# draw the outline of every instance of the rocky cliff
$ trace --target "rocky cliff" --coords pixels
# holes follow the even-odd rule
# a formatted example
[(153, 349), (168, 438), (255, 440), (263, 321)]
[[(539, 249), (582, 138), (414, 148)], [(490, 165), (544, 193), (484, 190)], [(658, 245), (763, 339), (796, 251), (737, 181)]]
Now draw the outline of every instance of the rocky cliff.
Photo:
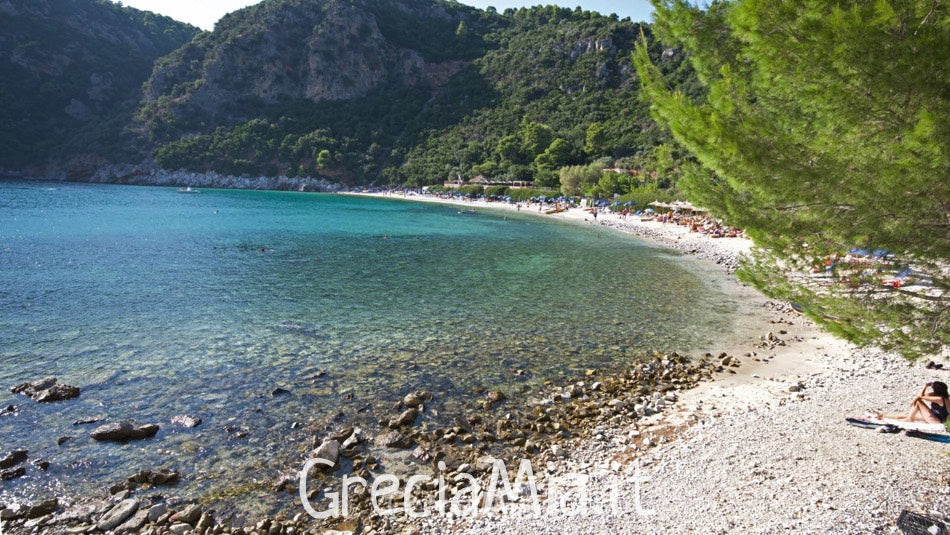
[[(440, 85), (461, 69), (477, 50), (477, 39), (455, 34), (460, 22), (478, 26), (476, 10), (446, 3), (379, 0), (282, 0), (262, 3), (226, 16), (217, 24), (214, 33), (201, 36), (159, 62), (145, 87), (140, 119), (154, 134), (163, 122), (201, 126), (224, 124), (236, 118), (253, 116), (256, 108), (296, 100), (316, 102), (360, 99), (377, 90), (411, 90), (421, 85)], [(440, 44), (425, 38), (406, 39), (400, 32), (410, 33), (414, 30), (429, 32), (448, 40)], [(194, 124), (197, 117), (203, 118), (203, 125)]]

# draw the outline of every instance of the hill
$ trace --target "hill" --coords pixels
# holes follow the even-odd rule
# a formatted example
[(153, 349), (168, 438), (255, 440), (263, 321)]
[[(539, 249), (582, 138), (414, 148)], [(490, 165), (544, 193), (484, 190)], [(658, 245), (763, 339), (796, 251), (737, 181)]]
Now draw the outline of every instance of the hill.
[(12, 169), (46, 163), (74, 154), (113, 158), (124, 156), (126, 143), (121, 134), (140, 98), (142, 84), (150, 75), (154, 61), (190, 41), (198, 29), (162, 16), (121, 6), (107, 1), (83, 0), (1, 0), (0, 5), (0, 102), (0, 169)]
[[(461, 174), (557, 182), (555, 170), (564, 165), (642, 156), (665, 139), (638, 98), (639, 84), (629, 56), (641, 31), (650, 36), (649, 26), (585, 11), (550, 6), (501, 12), (477, 10), (457, 3), (434, 0), (269, 0), (224, 17), (212, 32), (203, 34), (158, 62), (148, 82), (136, 119), (136, 130), (155, 151), (157, 163), (164, 168), (255, 175), (321, 176), (345, 183), (431, 184)], [(688, 86), (696, 81), (677, 51), (655, 44), (656, 60), (671, 78)]]

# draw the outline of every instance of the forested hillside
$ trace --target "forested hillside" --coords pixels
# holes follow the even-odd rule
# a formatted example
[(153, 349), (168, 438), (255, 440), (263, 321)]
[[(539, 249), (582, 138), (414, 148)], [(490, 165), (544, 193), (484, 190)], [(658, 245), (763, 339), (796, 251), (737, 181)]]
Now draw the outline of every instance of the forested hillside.
[[(651, 39), (649, 26), (581, 10), (547, 7), (494, 12), (436, 0), (271, 0), (226, 16), (215, 28), (160, 61), (147, 84), (135, 127), (155, 152), (157, 163), (164, 168), (256, 175), (323, 176), (346, 183), (428, 184), (460, 175), (532, 180), (555, 186), (559, 167), (648, 156), (665, 138), (638, 97), (639, 86), (630, 55), (641, 32)], [(694, 77), (678, 51), (653, 43), (650, 51), (667, 76), (686, 92), (696, 92)]]
[(180, 47), (197, 33), (198, 29), (165, 17), (99, 0), (3, 0), (0, 4), (0, 103), (0, 169), (13, 169), (46, 163), (70, 155), (100, 156), (111, 160), (125, 156), (126, 141), (122, 135), (140, 98), (141, 84), (149, 77), (154, 60)]

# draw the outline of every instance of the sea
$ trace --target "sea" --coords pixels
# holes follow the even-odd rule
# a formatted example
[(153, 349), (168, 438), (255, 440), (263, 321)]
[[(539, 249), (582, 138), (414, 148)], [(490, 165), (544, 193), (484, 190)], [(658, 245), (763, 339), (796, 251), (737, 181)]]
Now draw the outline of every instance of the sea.
[[(725, 273), (704, 263), (608, 229), (556, 221), (530, 214), (484, 210), (468, 215), (455, 206), (330, 194), (202, 189), (199, 193), (180, 193), (177, 188), (3, 180), (0, 195), (0, 407), (16, 404), (17, 412), (0, 417), (0, 452), (26, 448), (31, 460), (49, 460), (48, 472), (30, 465), (25, 476), (1, 483), (0, 503), (59, 496), (107, 496), (105, 489), (142, 469), (171, 468), (183, 475), (173, 495), (213, 503), (217, 511), (246, 517), (299, 508), (294, 496), (275, 494), (274, 481), (299, 469), (319, 434), (332, 425), (355, 425), (371, 436), (403, 395), (422, 388), (433, 393), (432, 418), (447, 418), (471, 405), (485, 389), (501, 389), (513, 404), (543, 396), (544, 384), (569, 384), (592, 368), (618, 368), (657, 351), (696, 354), (737, 332), (753, 306)], [(88, 434), (97, 424), (74, 424), (79, 419), (130, 420), (161, 425), (155, 438), (121, 444), (94, 442)], [(11, 386), (49, 376), (83, 389), (79, 399), (46, 404), (10, 393)], [(169, 423), (173, 415), (198, 415), (203, 424), (189, 430)]]

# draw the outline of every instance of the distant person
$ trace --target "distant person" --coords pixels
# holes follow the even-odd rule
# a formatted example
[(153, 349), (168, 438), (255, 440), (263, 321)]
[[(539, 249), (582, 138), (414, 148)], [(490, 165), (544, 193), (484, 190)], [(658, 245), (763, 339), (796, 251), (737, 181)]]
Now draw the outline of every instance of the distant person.
[[(880, 419), (900, 420), (910, 422), (922, 422), (936, 424), (946, 422), (948, 418), (948, 409), (950, 409), (950, 398), (947, 385), (942, 382), (926, 383), (920, 394), (912, 400), (909, 414), (885, 414), (877, 410), (871, 411)], [(930, 388), (930, 394), (926, 393)]]

